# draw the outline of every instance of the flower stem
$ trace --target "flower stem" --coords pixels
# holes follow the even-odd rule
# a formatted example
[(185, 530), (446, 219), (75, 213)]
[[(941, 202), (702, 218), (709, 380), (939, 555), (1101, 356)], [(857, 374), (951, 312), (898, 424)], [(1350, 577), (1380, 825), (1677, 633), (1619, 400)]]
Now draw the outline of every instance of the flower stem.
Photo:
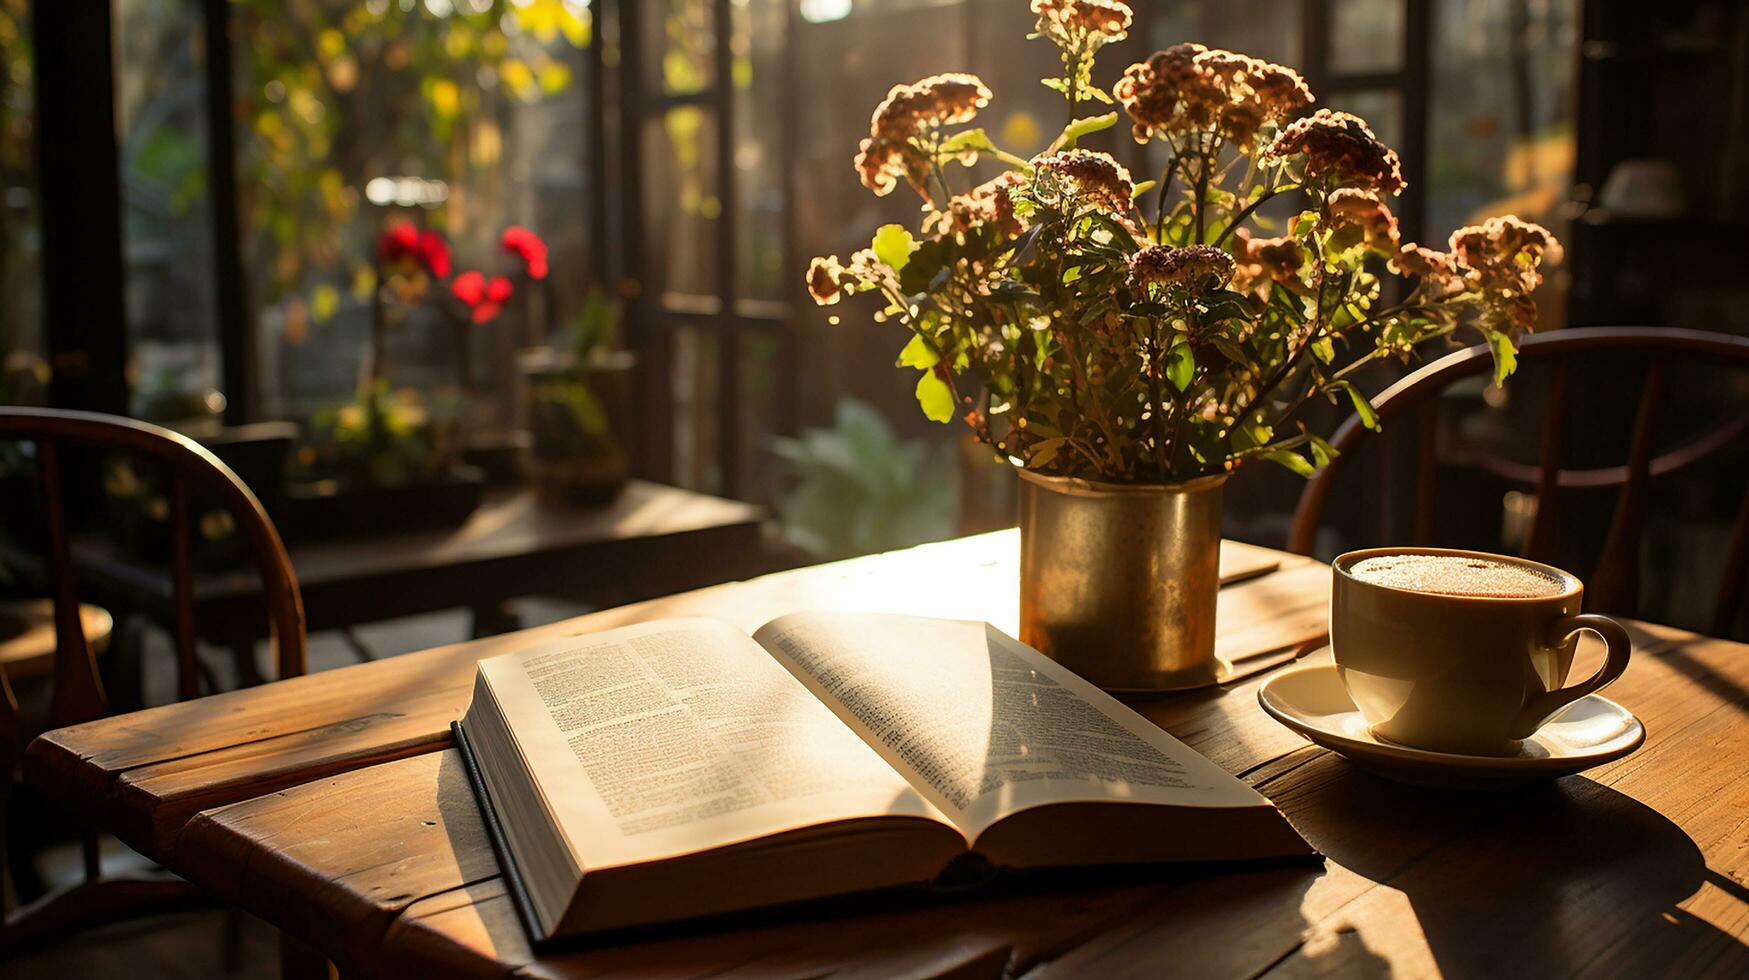
[(1237, 213), (1231, 221), (1212, 244), (1216, 247), (1221, 246), (1232, 233), (1264, 203), (1277, 196), (1288, 191), (1296, 189), (1298, 185), (1290, 184), (1285, 184), (1266, 192), (1257, 199)]
[(1157, 192), (1155, 227), (1155, 243), (1164, 244), (1165, 203), (1169, 186), (1178, 169), (1180, 161), (1180, 156), (1175, 150), (1162, 174)]

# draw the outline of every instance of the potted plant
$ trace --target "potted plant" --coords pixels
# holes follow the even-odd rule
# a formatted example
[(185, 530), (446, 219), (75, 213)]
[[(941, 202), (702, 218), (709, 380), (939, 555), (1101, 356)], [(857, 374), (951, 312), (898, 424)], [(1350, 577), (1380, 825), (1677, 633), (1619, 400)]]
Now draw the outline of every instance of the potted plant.
[[(305, 536), (454, 526), (464, 521), (481, 502), (487, 479), (479, 468), (461, 463), (469, 435), (469, 419), (480, 389), (472, 340), (477, 332), (496, 325), (518, 292), (510, 277), (471, 270), (452, 275), (449, 244), (436, 231), (397, 221), (384, 230), (376, 245), (369, 348), (356, 397), (317, 414), (311, 421), (319, 440), (298, 453), (302, 479), (288, 494), (287, 519), (291, 533)], [(387, 340), (389, 331), (419, 314), (438, 316), (454, 337), (456, 385), (428, 393), (393, 385)], [(506, 231), (500, 244), (520, 262), (515, 274), (534, 281), (547, 276), (545, 245), (528, 230), (514, 227)], [(495, 380), (514, 399), (514, 374)]]
[(566, 504), (602, 505), (614, 501), (629, 479), (629, 460), (620, 439), (628, 409), (634, 355), (618, 347), (620, 309), (595, 289), (569, 327), (566, 346), (532, 348), (521, 352), (521, 366), (527, 398), (534, 482), (545, 500)]
[(959, 490), (955, 462), (956, 444), (902, 439), (872, 405), (847, 397), (836, 403), (832, 428), (807, 428), (798, 437), (773, 439), (772, 450), (783, 465), (787, 487), (775, 507), (784, 541), (814, 561), (832, 560), (907, 547), (952, 536), (956, 528)]
[[(1089, 83), (1095, 54), (1127, 33), (1131, 10), (1118, 0), (1034, 0), (1038, 34), (1060, 48), (1063, 74), (1044, 83), (1064, 95), (1069, 122), (1045, 152), (1029, 160), (1004, 152), (972, 122), (992, 94), (976, 76), (950, 73), (895, 87), (877, 109), (854, 165), (864, 185), (881, 196), (904, 184), (923, 201), (919, 232), (887, 224), (851, 259), (816, 258), (808, 270), (808, 288), (821, 305), (864, 291), (880, 296), (878, 319), (899, 321), (909, 333), (897, 363), (917, 372), (916, 394), (926, 416), (942, 423), (958, 417), (1021, 474), (1021, 638), (1108, 688), (1167, 689), (1212, 684), (1223, 669), (1213, 654), (1221, 488), (1236, 466), (1266, 459), (1308, 475), (1333, 455), (1329, 444), (1294, 418), (1313, 397), (1349, 402), (1369, 426), (1378, 424), (1367, 397), (1350, 379), (1359, 367), (1467, 329), (1493, 347), (1498, 383), (1514, 369), (1514, 336), (1535, 326), (1540, 265), (1559, 260), (1560, 246), (1545, 229), (1509, 216), (1456, 231), (1446, 252), (1402, 240), (1388, 201), (1405, 187), (1397, 155), (1351, 113), (1310, 109), (1314, 96), (1293, 69), (1231, 52), (1181, 43), (1128, 68), (1109, 94)], [(1137, 141), (1163, 143), (1170, 159), (1158, 179), (1138, 183), (1113, 157), (1078, 147), (1079, 140), (1118, 123), (1118, 113), (1078, 116), (1087, 101), (1119, 105)], [(1278, 237), (1260, 237), (1257, 209), (1278, 198), (1299, 204)], [(960, 165), (998, 161), (1005, 171), (968, 189)], [(1382, 301), (1385, 270), (1406, 280), (1399, 301)]]

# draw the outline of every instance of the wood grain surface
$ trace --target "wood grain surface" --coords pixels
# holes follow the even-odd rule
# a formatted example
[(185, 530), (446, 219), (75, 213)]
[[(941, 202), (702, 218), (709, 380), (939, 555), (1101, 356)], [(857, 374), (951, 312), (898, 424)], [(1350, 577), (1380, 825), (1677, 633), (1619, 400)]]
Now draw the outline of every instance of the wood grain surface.
[[(475, 660), (545, 638), (680, 614), (720, 616), (749, 630), (779, 613), (806, 608), (902, 609), (1004, 622), (1013, 616), (1014, 534), (1004, 532), (792, 572), (598, 613), (534, 631), (449, 647), (62, 730), (32, 745), (30, 777), (197, 883), (308, 941), (350, 974), (394, 976), (1032, 976), (1566, 975), (1745, 974), (1749, 969), (1749, 717), (1749, 647), (1662, 627), (1634, 624), (1635, 660), (1609, 695), (1638, 713), (1650, 731), (1641, 751), (1593, 772), (1506, 794), (1461, 794), (1395, 785), (1359, 771), (1266, 718), (1255, 701), (1261, 677), (1206, 691), (1128, 699), (1144, 715), (1270, 796), (1328, 860), (1323, 866), (1147, 871), (1016, 885), (1000, 894), (960, 902), (899, 896), (838, 902), (703, 927), (671, 927), (542, 958), (533, 956), (506, 894), (446, 727), (464, 709)], [(1223, 588), (1220, 643), (1227, 656), (1314, 647), (1323, 629), (1329, 570), (1301, 558), (1237, 547), (1223, 554)], [(1587, 639), (1576, 671), (1600, 654)]]

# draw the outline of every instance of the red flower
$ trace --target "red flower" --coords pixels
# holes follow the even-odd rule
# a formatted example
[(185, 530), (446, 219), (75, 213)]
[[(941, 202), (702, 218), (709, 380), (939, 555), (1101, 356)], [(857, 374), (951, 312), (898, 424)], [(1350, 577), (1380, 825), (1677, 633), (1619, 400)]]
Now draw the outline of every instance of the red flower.
[(390, 226), (380, 235), (377, 245), (377, 253), (378, 261), (385, 266), (394, 265), (414, 256), (418, 250), (419, 238), (419, 231), (410, 223), (400, 222)]
[(441, 235), (431, 230), (421, 231), (409, 222), (397, 222), (386, 229), (379, 238), (377, 244), (378, 263), (388, 268), (411, 272), (414, 266), (421, 267), (434, 277), (445, 278), (450, 274), (450, 250)]
[(447, 278), (451, 270), (450, 252), (446, 242), (437, 232), (428, 230), (419, 235), (418, 246), (419, 258), (428, 271), (436, 278)]
[(509, 299), (513, 291), (511, 282), (503, 276), (496, 276), (488, 281), (481, 272), (471, 270), (456, 276), (451, 285), (452, 295), (470, 309), (472, 323), (483, 324), (495, 318)]
[(530, 278), (536, 280), (544, 279), (548, 275), (547, 245), (538, 235), (520, 226), (511, 226), (504, 231), (502, 238), (502, 247), (505, 252), (519, 256), (525, 264), (526, 271)]

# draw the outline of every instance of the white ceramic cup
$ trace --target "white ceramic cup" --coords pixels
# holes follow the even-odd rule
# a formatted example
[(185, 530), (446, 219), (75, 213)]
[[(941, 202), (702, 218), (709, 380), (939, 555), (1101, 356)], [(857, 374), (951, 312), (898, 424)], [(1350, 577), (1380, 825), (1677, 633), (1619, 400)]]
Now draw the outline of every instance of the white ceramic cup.
[[(1335, 560), (1329, 635), (1335, 662), (1349, 695), (1378, 737), (1404, 745), (1442, 752), (1477, 755), (1511, 755), (1557, 711), (1613, 682), (1628, 666), (1632, 642), (1621, 625), (1602, 615), (1581, 613), (1583, 585), (1577, 577), (1554, 567), (1521, 559), (1468, 551), (1428, 548), (1381, 548), (1346, 553)], [(1367, 558), (1406, 554), (1448, 555), (1517, 564), (1555, 578), (1562, 586), (1551, 594), (1520, 597), (1473, 596), (1414, 591), (1357, 579), (1352, 567)], [(1608, 649), (1604, 664), (1591, 678), (1565, 687), (1581, 630), (1600, 635)]]

